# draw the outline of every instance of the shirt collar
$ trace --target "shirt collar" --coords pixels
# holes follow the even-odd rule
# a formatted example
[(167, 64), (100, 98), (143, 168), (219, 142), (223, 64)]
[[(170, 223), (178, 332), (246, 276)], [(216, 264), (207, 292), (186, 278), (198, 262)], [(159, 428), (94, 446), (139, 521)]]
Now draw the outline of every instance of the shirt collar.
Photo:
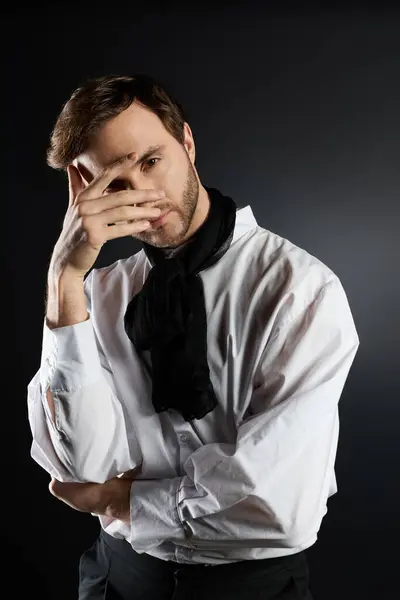
[(237, 209), (235, 227), (234, 234), (232, 239), (232, 243), (244, 235), (244, 234), (258, 226), (258, 224), (254, 216), (252, 209), (249, 204), (244, 207)]

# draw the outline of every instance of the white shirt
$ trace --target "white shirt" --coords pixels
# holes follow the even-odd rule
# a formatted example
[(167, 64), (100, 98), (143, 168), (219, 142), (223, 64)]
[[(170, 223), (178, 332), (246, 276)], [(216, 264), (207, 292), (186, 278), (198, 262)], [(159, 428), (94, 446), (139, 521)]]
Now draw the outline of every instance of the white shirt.
[[(257, 224), (250, 206), (238, 210), (233, 240), (226, 254), (214, 265), (200, 273), (204, 287), (207, 318), (208, 364), (219, 406), (203, 418), (189, 422), (172, 410), (156, 414), (151, 401), (151, 367), (148, 356), (141, 360), (124, 330), (123, 317), (130, 299), (141, 289), (152, 266), (143, 251), (101, 269), (93, 269), (84, 282), (90, 318), (82, 323), (50, 330), (44, 321), (41, 366), (28, 385), (29, 420), (33, 437), (31, 455), (51, 476), (61, 481), (103, 482), (142, 463), (142, 472), (131, 488), (131, 526), (101, 517), (101, 525), (111, 535), (126, 539), (137, 552), (180, 563), (219, 564), (249, 559), (260, 559), (298, 553), (314, 543), (327, 508), (327, 499), (337, 491), (334, 467), (339, 432), (338, 403), (360, 341), (344, 289), (334, 272), (311, 254)], [(56, 414), (55, 425), (51, 419), (45, 393), (48, 386), (53, 394)]]

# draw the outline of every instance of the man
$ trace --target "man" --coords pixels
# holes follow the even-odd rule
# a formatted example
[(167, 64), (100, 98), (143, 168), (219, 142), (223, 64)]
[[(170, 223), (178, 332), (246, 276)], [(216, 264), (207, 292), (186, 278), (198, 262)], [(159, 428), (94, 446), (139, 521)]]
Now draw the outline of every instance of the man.
[[(310, 598), (305, 550), (315, 543), (329, 497), (337, 491), (334, 468), (338, 437), (338, 401), (360, 342), (341, 280), (326, 265), (302, 249), (257, 224), (250, 206), (238, 209), (231, 198), (201, 184), (195, 165), (195, 143), (181, 106), (150, 76), (106, 76), (88, 81), (74, 92), (62, 111), (52, 134), (47, 163), (54, 168), (68, 170), (69, 204), (60, 236), (55, 246), (48, 273), (48, 294), (40, 368), (28, 386), (29, 417), (33, 436), (32, 457), (51, 475), (50, 492), (74, 508), (98, 515), (101, 525), (99, 538), (81, 558), (79, 598), (166, 599), (196, 598), (285, 600)], [(142, 251), (104, 268), (92, 269), (102, 245), (110, 239), (132, 235), (143, 243)]]

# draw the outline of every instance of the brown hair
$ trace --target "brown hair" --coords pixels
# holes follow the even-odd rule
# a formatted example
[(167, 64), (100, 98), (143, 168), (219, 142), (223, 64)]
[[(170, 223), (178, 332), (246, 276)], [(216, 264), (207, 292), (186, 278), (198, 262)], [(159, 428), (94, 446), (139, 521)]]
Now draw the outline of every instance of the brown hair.
[(136, 100), (151, 110), (159, 117), (167, 131), (180, 143), (184, 143), (184, 130), (185, 116), (181, 106), (166, 90), (162, 85), (150, 76), (143, 74), (136, 74), (131, 76), (111, 75), (89, 79), (74, 91), (69, 100), (65, 103), (53, 129), (50, 139), (50, 145), (47, 151), (47, 164), (54, 169), (65, 169), (76, 157), (87, 149), (92, 138), (106, 121), (116, 116), (126, 109)]

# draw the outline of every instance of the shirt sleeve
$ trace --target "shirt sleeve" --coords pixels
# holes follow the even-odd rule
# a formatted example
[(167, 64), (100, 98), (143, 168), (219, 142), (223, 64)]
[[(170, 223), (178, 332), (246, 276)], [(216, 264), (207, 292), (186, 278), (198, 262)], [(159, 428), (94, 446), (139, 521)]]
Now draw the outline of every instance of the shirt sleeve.
[[(39, 369), (28, 385), (28, 416), (33, 438), (31, 449), (31, 457), (52, 476), (60, 481), (96, 482), (100, 483), (133, 467), (128, 444), (125, 422), (121, 404), (109, 385), (110, 370), (95, 333), (90, 316), (90, 292), (91, 274), (85, 279), (85, 292), (88, 303), (89, 318), (85, 321), (74, 325), (50, 329), (44, 320), (41, 362)], [(51, 416), (46, 396), (48, 388), (52, 392), (55, 409), (55, 422)]]
[(131, 488), (131, 544), (137, 552), (145, 552), (167, 540), (196, 548), (218, 548), (238, 539), (255, 547), (297, 547), (317, 533), (327, 509), (326, 505), (331, 489), (338, 438), (338, 403), (359, 345), (359, 340), (345, 292), (338, 277), (324, 285), (313, 301), (288, 323), (283, 325), (267, 344), (256, 370), (250, 408), (253, 413), (239, 426), (236, 444), (214, 443), (205, 445), (194, 452), (184, 464), (185, 476), (161, 481), (134, 481)]

